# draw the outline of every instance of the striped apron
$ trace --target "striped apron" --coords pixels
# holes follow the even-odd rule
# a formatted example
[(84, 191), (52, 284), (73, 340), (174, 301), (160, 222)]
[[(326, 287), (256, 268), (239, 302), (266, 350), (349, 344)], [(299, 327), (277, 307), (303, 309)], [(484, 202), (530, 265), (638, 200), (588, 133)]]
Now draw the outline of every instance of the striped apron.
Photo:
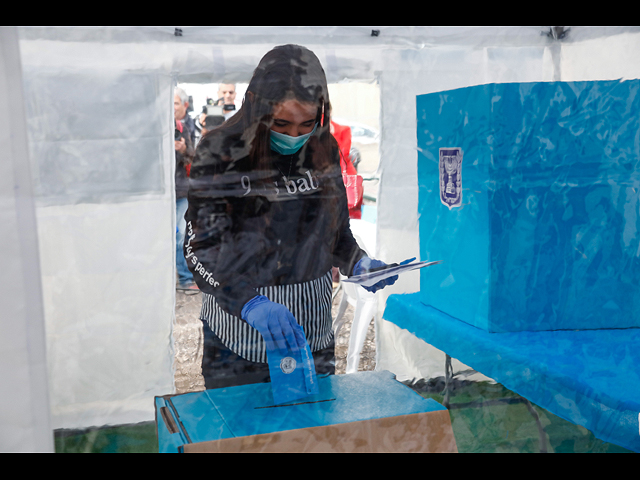
[[(333, 339), (331, 305), (332, 307), (332, 272), (330, 271), (321, 278), (297, 284), (262, 287), (256, 289), (260, 295), (264, 295), (273, 302), (285, 305), (291, 312), (303, 329), (312, 353), (328, 346)], [(262, 336), (258, 331), (239, 318), (222, 310), (216, 301), (214, 296), (203, 292), (203, 300), (200, 318), (207, 322), (212, 331), (217, 335), (227, 348), (250, 362), (267, 363), (266, 346)]]

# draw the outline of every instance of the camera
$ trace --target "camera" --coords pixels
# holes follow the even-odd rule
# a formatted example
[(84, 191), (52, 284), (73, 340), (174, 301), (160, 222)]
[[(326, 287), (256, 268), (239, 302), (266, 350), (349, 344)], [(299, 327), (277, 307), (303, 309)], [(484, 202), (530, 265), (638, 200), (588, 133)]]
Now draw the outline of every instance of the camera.
[(221, 108), (225, 112), (233, 111), (236, 110), (236, 106), (233, 104), (224, 104), (224, 97), (220, 97), (220, 98), (216, 100), (210, 99), (212, 98), (207, 98), (207, 106), (203, 107), (203, 113), (207, 113), (209, 115), (221, 115), (223, 112), (206, 112), (205, 109), (208, 106), (216, 106), (217, 108)]
[(204, 113), (208, 116), (221, 116), (223, 115), (223, 111), (222, 107), (213, 105), (204, 105), (202, 109), (202, 113)]
[(174, 135), (174, 139), (175, 141), (179, 141), (182, 137), (182, 132), (176, 128), (175, 127)]

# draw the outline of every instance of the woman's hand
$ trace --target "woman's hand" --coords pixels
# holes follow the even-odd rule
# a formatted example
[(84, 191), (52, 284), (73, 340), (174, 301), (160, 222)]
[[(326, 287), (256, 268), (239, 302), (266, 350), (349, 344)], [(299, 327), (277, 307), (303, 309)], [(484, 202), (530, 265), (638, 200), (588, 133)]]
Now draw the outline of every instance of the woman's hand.
[(265, 340), (268, 358), (278, 354), (282, 357), (292, 357), (297, 363), (301, 361), (307, 393), (312, 393), (317, 390), (316, 375), (314, 362), (302, 328), (297, 322), (293, 315), (284, 305), (272, 302), (265, 296), (259, 295), (247, 302), (241, 312), (242, 317), (251, 326), (258, 330)]
[[(364, 257), (358, 261), (354, 267), (353, 271), (353, 275), (359, 275), (383, 269), (390, 266), (396, 266), (396, 264), (388, 265), (382, 261), (366, 257)], [(397, 281), (399, 275), (395, 275), (382, 280), (369, 287), (362, 285), (362, 287), (369, 291), (374, 293), (379, 290), (387, 286), (392, 285)], [(401, 262), (401, 265), (407, 264), (415, 260), (415, 256), (414, 258)]]
[[(283, 356), (290, 352), (297, 354), (306, 343), (302, 329), (295, 319), (292, 313), (283, 305), (272, 302), (265, 296), (258, 296), (246, 303), (242, 310), (242, 318), (246, 320), (248, 324), (258, 330), (262, 335), (266, 343), (269, 350), (278, 350)], [(302, 333), (303, 345), (300, 341), (300, 333)]]

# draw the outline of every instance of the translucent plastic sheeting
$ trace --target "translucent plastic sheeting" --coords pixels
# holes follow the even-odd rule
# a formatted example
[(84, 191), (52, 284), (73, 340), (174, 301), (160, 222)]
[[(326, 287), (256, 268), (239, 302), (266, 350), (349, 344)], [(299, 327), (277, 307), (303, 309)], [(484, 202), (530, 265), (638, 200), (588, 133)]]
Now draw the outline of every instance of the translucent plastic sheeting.
[(164, 158), (166, 146), (161, 140), (168, 115), (166, 98), (169, 94), (170, 78), (151, 73), (106, 72), (98, 76), (93, 72), (75, 72), (61, 71), (51, 74), (26, 66), (25, 94), (34, 171), (34, 187), (40, 204), (108, 203), (147, 194), (163, 195), (170, 183), (165, 173)]
[(424, 259), (442, 259), (441, 268), (421, 271), (420, 294), (390, 297), (384, 316), (388, 321), (485, 374), (559, 416), (589, 429), (597, 437), (635, 451), (640, 450), (638, 392), (639, 289), (637, 276), (640, 247), (638, 193), (639, 189), (638, 98), (640, 80), (620, 81), (500, 83), (475, 86), (421, 95), (417, 99), (418, 174), (421, 254)]
[(46, 311), (53, 420), (55, 428), (71, 428), (114, 423), (130, 423), (151, 418), (147, 392), (172, 390), (170, 337), (173, 299), (173, 250), (171, 246), (173, 218), (171, 168), (172, 148), (168, 125), (171, 113), (172, 78), (168, 76), (111, 71), (99, 74), (91, 71), (75, 72), (64, 69), (44, 72), (36, 65), (26, 63), (25, 93), (35, 193), (38, 201), (38, 225), (43, 287)]
[[(401, 332), (440, 348), (481, 372), (485, 373), (537, 405), (576, 425), (584, 426), (598, 438), (636, 452), (640, 451), (640, 404), (637, 399), (640, 384), (638, 372), (638, 343), (640, 339), (640, 329), (605, 329), (491, 333), (463, 322), (421, 302), (417, 293), (390, 296), (383, 318)], [(572, 435), (550, 428), (543, 433), (543, 438), (560, 449), (562, 442), (570, 443)], [(526, 417), (515, 416), (503, 418), (516, 429), (526, 423)], [(494, 417), (492, 424), (499, 424), (503, 419)], [(494, 427), (488, 424), (485, 431)]]
[[(638, 28), (594, 29), (575, 27), (561, 41), (548, 36), (549, 27), (479, 28), (391, 27), (237, 27), (67, 28), (19, 28), (32, 170), (38, 228), (54, 429), (141, 421), (152, 418), (153, 396), (173, 391), (171, 327), (173, 317), (175, 228), (172, 86), (179, 82), (249, 82), (261, 58), (276, 45), (291, 43), (307, 46), (316, 54), (330, 83), (350, 79), (380, 82), (381, 93), (381, 153), (376, 252), (372, 255), (390, 263), (419, 255), (415, 95), (494, 82), (570, 80), (633, 77), (638, 40)], [(237, 201), (252, 205), (256, 189), (267, 179), (241, 174), (228, 192)], [(291, 169), (299, 174), (295, 181), (296, 195), (314, 193), (321, 177), (306, 169)], [(383, 300), (388, 293), (418, 291), (420, 275), (411, 272), (377, 295)], [(402, 355), (378, 347), (379, 368)], [(272, 193), (295, 188), (279, 177), (292, 175), (288, 170), (273, 181)], [(206, 282), (218, 280), (205, 266), (196, 269)], [(424, 355), (398, 344), (407, 358)], [(406, 373), (396, 361), (393, 373)], [(285, 203), (268, 200), (278, 209)], [(428, 377), (437, 373), (428, 369), (422, 373)], [(254, 246), (251, 235), (242, 240)], [(309, 265), (294, 265), (303, 272)]]
[(174, 304), (175, 209), (173, 187), (173, 131), (170, 127), (174, 78), (156, 71), (143, 73), (67, 61), (56, 54), (57, 50), (50, 44), (49, 59), (56, 59), (48, 65), (39, 51), (34, 57), (23, 51), (24, 85), (31, 167), (35, 197), (40, 264), (47, 337), (47, 350), (52, 427), (68, 429), (148, 421), (154, 417), (150, 401), (154, 394), (173, 390), (171, 333)]
[[(640, 77), (640, 70), (634, 56), (640, 46), (640, 36), (637, 31), (626, 29), (614, 30), (572, 27), (561, 41), (553, 42), (543, 35), (536, 39), (521, 32), (515, 34), (510, 45), (501, 44), (504, 37), (475, 38), (465, 45), (442, 45), (438, 48), (429, 49), (385, 52), (385, 63), (380, 77), (382, 106), (381, 177), (378, 207), (378, 254), (385, 259), (398, 249), (408, 256), (419, 255), (418, 210), (404, 206), (418, 204), (418, 182), (407, 182), (407, 178), (417, 178), (417, 162), (407, 160), (419, 156), (415, 149), (417, 123), (407, 112), (415, 111), (417, 95), (496, 82), (530, 82), (564, 80), (596, 80)], [(394, 364), (394, 371), (405, 379), (417, 373), (412, 362), (405, 363), (406, 371), (398, 363), (396, 349), (388, 350), (379, 344), (377, 363), (382, 369)], [(419, 274), (401, 277), (397, 284), (382, 292), (383, 298), (393, 292), (420, 291)], [(425, 358), (422, 350), (407, 343), (404, 355), (411, 358)], [(442, 376), (444, 367), (432, 370), (423, 365), (421, 377)], [(444, 354), (433, 354), (434, 365), (444, 365)], [(403, 206), (396, 204), (402, 198)]]
[(0, 338), (0, 381), (3, 393), (0, 402), (0, 423), (2, 430), (0, 437), (0, 450), (4, 452), (52, 452), (53, 446), (49, 409), (49, 396), (45, 350), (44, 317), (36, 234), (36, 219), (30, 175), (25, 111), (22, 101), (22, 75), (17, 32), (13, 29), (0, 28), (0, 112), (0, 140), (5, 147), (0, 154), (0, 266), (0, 319), (2, 334)]
[[(385, 52), (385, 65), (381, 77), (382, 123), (380, 200), (378, 204), (378, 254), (385, 258), (401, 252), (420, 258), (418, 223), (418, 182), (406, 179), (417, 179), (417, 163), (408, 159), (417, 158), (416, 120), (406, 112), (415, 111), (417, 95), (458, 87), (501, 81), (528, 80), (551, 80), (554, 75), (552, 54), (549, 44), (539, 37), (527, 39), (531, 43), (515, 47), (489, 44), (449, 45), (434, 49), (404, 51), (400, 56), (394, 51)], [(444, 375), (444, 354), (435, 350), (425, 351), (421, 346), (394, 336), (397, 332), (383, 324), (377, 324), (386, 337), (378, 339), (377, 364), (381, 368), (392, 368), (402, 379), (438, 377)], [(419, 273), (410, 273), (400, 278), (397, 284), (380, 293), (384, 297), (393, 292), (406, 292), (419, 291)], [(400, 208), (396, 202), (416, 206), (415, 208)], [(384, 301), (379, 307), (384, 309)], [(396, 345), (390, 349), (385, 346)]]

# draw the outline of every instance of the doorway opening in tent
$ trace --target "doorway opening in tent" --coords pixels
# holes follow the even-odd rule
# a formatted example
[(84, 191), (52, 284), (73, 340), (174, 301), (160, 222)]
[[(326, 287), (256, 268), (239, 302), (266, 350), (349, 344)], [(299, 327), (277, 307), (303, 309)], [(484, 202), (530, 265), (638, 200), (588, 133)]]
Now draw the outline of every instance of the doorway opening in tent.
[(380, 119), (380, 90), (378, 82), (347, 82), (329, 84), (329, 91), (332, 107), (332, 120), (339, 125), (349, 126), (351, 130), (351, 159), (359, 174), (363, 177), (364, 195), (363, 205), (374, 208), (377, 200), (379, 177), (378, 167), (380, 158), (379, 153), (379, 147), (380, 133), (379, 129)]
[[(380, 86), (377, 81), (345, 81), (328, 85), (331, 104), (333, 122), (342, 127), (349, 127), (351, 132), (350, 159), (363, 181), (362, 206), (361, 218), (352, 222), (352, 229), (366, 240), (368, 249), (375, 252), (375, 230), (379, 177)], [(199, 319), (202, 300), (197, 289), (191, 291), (177, 289), (174, 330), (175, 384), (177, 393), (181, 393), (204, 390), (204, 381), (201, 368), (203, 341), (203, 324)], [(190, 102), (187, 113), (198, 126), (202, 113), (220, 98), (220, 83), (185, 83), (176, 84), (189, 96)], [(341, 373), (345, 371), (348, 340), (354, 307), (349, 305), (344, 313), (345, 321), (340, 337), (336, 342), (336, 371)], [(372, 322), (362, 351), (359, 369), (366, 370), (375, 370), (375, 342)], [(241, 107), (248, 83), (235, 83), (236, 94), (234, 102), (236, 111)], [(340, 296), (335, 296), (332, 309), (334, 318), (338, 308)]]
[[(378, 192), (379, 175), (378, 168), (379, 164), (380, 116), (380, 88), (378, 82), (374, 80), (368, 82), (348, 81), (328, 84), (332, 110), (332, 120), (339, 125), (351, 127), (351, 137), (350, 159), (363, 179), (364, 192), (363, 205), (368, 207), (364, 210), (375, 209)], [(211, 103), (219, 99), (220, 83), (179, 83), (177, 86), (183, 89), (191, 99), (190, 106), (187, 113), (196, 121), (202, 114), (204, 109)], [(247, 83), (235, 83), (236, 96), (234, 102), (236, 110), (240, 108), (248, 85)]]

